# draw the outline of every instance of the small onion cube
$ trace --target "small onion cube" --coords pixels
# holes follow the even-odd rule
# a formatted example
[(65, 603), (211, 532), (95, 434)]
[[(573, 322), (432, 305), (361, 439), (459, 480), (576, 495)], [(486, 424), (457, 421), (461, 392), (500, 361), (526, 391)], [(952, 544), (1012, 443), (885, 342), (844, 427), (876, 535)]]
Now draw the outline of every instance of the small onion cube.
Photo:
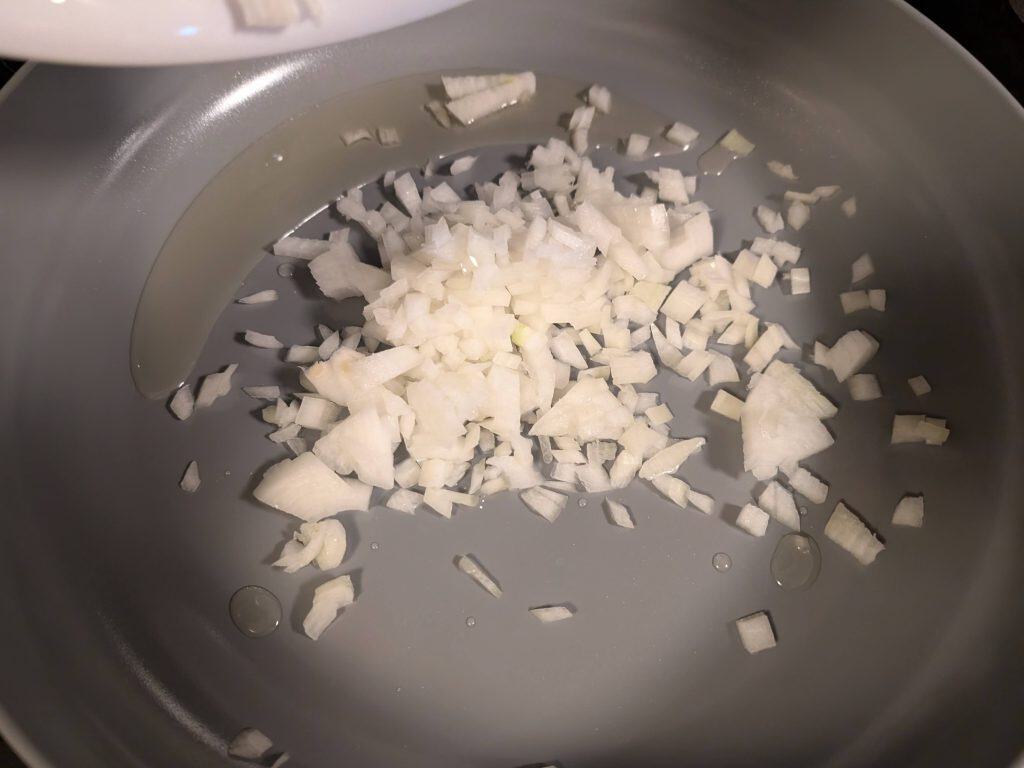
[(571, 618), (575, 612), (570, 606), (564, 605), (553, 605), (529, 608), (530, 613), (537, 618), (543, 623), (551, 623)]
[(773, 234), (783, 229), (785, 224), (781, 213), (772, 209), (765, 205), (761, 204), (755, 208), (755, 218), (764, 230), (770, 234)]
[(193, 460), (188, 464), (179, 484), (181, 489), (188, 493), (194, 493), (199, 489), (201, 482), (198, 463)]
[(223, 371), (209, 374), (204, 378), (195, 399), (195, 407), (208, 407), (217, 399), (229, 393), (231, 389), (231, 378), (238, 367), (237, 364), (230, 364)]
[(318, 639), (326, 628), (336, 619), (339, 611), (355, 602), (355, 593), (353, 584), (350, 576), (346, 575), (334, 579), (323, 584), (315, 589), (311, 608), (303, 622), (304, 632), (314, 641)]
[(758, 505), (774, 519), (784, 525), (796, 531), (800, 531), (800, 516), (793, 495), (776, 481), (772, 480), (758, 498)]
[(868, 296), (870, 308), (879, 312), (884, 312), (886, 309), (886, 289), (872, 289), (868, 291)]
[(625, 142), (625, 148), (624, 152), (627, 158), (636, 160), (643, 159), (648, 150), (651, 138), (643, 134), (631, 133)]
[(392, 493), (389, 497), (385, 506), (391, 509), (408, 514), (414, 514), (416, 509), (422, 504), (424, 500), (423, 495), (411, 490), (404, 488), (400, 488)]
[(245, 728), (232, 739), (227, 748), (228, 755), (234, 758), (245, 760), (258, 760), (273, 747), (272, 741), (259, 730), (252, 728)]
[(289, 347), (285, 355), (285, 362), (304, 364), (315, 362), (320, 359), (318, 347), (306, 345), (294, 345)]
[(387, 126), (382, 126), (377, 128), (377, 136), (378, 142), (381, 146), (386, 147), (396, 146), (400, 144), (400, 137), (396, 128)]
[(924, 376), (919, 375), (908, 379), (908, 385), (916, 396), (920, 397), (932, 391), (932, 388)]
[(875, 270), (871, 256), (865, 253), (856, 259), (851, 266), (851, 284), (855, 284), (874, 274)]
[(689, 503), (705, 514), (708, 515), (712, 514), (714, 505), (714, 498), (709, 495), (695, 491), (691, 488), (688, 493), (687, 499)]
[(781, 178), (792, 181), (799, 179), (794, 172), (792, 166), (775, 160), (771, 160), (766, 163), (767, 168), (773, 173)]
[(736, 520), (736, 526), (755, 537), (763, 537), (766, 533), (770, 517), (768, 514), (759, 507), (751, 503), (747, 503), (740, 511)]
[(652, 425), (666, 424), (672, 420), (673, 416), (672, 412), (667, 404), (661, 404), (656, 406), (646, 409), (644, 413)]
[(254, 399), (261, 400), (277, 400), (281, 395), (281, 390), (280, 386), (272, 385), (270, 386), (257, 386), (243, 387), (242, 390), (246, 395)]
[(274, 336), (250, 330), (246, 330), (243, 335), (244, 341), (248, 344), (255, 347), (267, 349), (281, 349), (284, 345)]
[(813, 503), (818, 504), (824, 503), (828, 495), (829, 486), (804, 468), (800, 467), (792, 468), (792, 472), (784, 467), (783, 470), (786, 474), (790, 485), (795, 491)]
[(473, 556), (467, 554), (456, 556), (456, 567), (475, 581), (480, 586), (491, 595), (496, 598), (501, 597), (502, 591), (499, 585), (483, 567)]
[(794, 268), (789, 271), (791, 295), (798, 295), (809, 294), (811, 291), (811, 285), (810, 270), (807, 268)]
[(855, 374), (849, 378), (847, 382), (851, 396), (856, 401), (868, 401), (878, 399), (883, 395), (877, 377), (873, 374)]
[(799, 201), (795, 201), (789, 204), (786, 215), (786, 219), (789, 226), (796, 231), (800, 231), (809, 220), (810, 216), (810, 209), (808, 205)]
[(605, 499), (605, 504), (609, 519), (614, 525), (629, 529), (635, 529), (635, 522), (628, 508), (624, 505), (610, 499)]
[(855, 559), (863, 565), (871, 564), (880, 552), (884, 550), (885, 546), (860, 518), (841, 502), (837, 505), (824, 530), (824, 535), (829, 539), (851, 554)]
[(612, 103), (612, 98), (611, 93), (608, 88), (594, 83), (589, 89), (587, 93), (587, 103), (603, 114), (610, 114)]
[(372, 135), (369, 130), (363, 127), (344, 131), (341, 135), (342, 140), (346, 146), (350, 146), (358, 142), (366, 140), (372, 140)]
[(852, 196), (842, 202), (840, 206), (843, 213), (847, 218), (851, 218), (855, 216), (857, 211), (857, 202), (856, 197)]
[(540, 487), (534, 487), (523, 491), (520, 495), (521, 500), (534, 512), (550, 522), (554, 522), (565, 508), (568, 500), (565, 495)]
[(186, 420), (194, 413), (195, 401), (191, 389), (188, 384), (183, 384), (174, 394), (169, 403), (169, 409), (176, 418), (180, 420)]
[(893, 514), (892, 521), (892, 525), (920, 528), (923, 526), (924, 518), (924, 497), (919, 495), (906, 495), (898, 503)]
[(755, 145), (748, 140), (735, 129), (731, 129), (718, 143), (738, 158), (746, 157), (754, 150)]
[(684, 508), (686, 505), (690, 487), (685, 481), (671, 475), (661, 475), (654, 477), (651, 481), (652, 485), (664, 496), (678, 506)]
[(870, 303), (867, 291), (861, 290), (857, 290), (840, 293), (840, 300), (843, 312), (847, 315), (870, 308)]
[(718, 390), (710, 406), (710, 410), (721, 415), (738, 422), (743, 405), (743, 400), (736, 397), (725, 390)]
[(273, 302), (278, 299), (278, 292), (273, 289), (268, 289), (251, 294), (237, 299), (236, 303), (247, 305)]
[(664, 136), (668, 141), (681, 147), (685, 150), (689, 148), (699, 137), (699, 132), (688, 125), (679, 122), (675, 122), (666, 130)]
[(776, 647), (776, 638), (768, 614), (764, 612), (759, 612), (737, 620), (735, 624), (742, 645), (749, 654), (754, 654)]
[(324, 253), (331, 248), (331, 243), (323, 240), (303, 238), (294, 236), (285, 236), (276, 242), (273, 247), (273, 251), (276, 256), (288, 258), (296, 258), (306, 260), (311, 260)]
[(472, 155), (467, 155), (459, 158), (452, 162), (449, 168), (449, 175), (454, 176), (467, 172), (473, 167), (477, 160), (477, 157)]

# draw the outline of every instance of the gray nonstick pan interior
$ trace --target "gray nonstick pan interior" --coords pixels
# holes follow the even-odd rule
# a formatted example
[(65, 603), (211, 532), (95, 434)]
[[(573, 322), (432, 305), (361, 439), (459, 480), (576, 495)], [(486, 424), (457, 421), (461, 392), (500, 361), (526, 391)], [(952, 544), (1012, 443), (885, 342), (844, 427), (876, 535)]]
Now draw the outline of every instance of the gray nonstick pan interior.
[[(300, 766), (513, 768), (550, 762), (568, 768), (639, 766), (1008, 766), (1021, 750), (1024, 680), (1021, 658), (1022, 359), (1024, 115), (998, 84), (944, 36), (904, 6), (887, 2), (478, 2), (457, 11), (351, 44), (262, 61), (177, 69), (111, 71), (36, 66), (0, 95), (0, 365), (0, 454), (5, 542), (0, 568), (2, 732), (33, 766), (224, 766), (226, 741), (245, 725), (261, 728)], [(307, 295), (308, 283), (281, 279), (264, 246), (342, 190), (291, 160), (304, 152), (341, 153), (340, 144), (298, 147), (353, 94), (408, 76), (469, 69), (532, 70), (569, 82), (600, 82), (648, 109), (702, 129), (698, 150), (667, 159), (692, 173), (698, 152), (734, 126), (758, 143), (757, 155), (702, 183), (700, 195), (715, 208), (717, 248), (731, 252), (756, 233), (752, 207), (783, 186), (762, 167), (768, 158), (792, 163), (808, 185), (836, 183), (858, 196), (857, 217), (816, 211), (799, 238), (813, 272), (814, 293), (797, 301), (773, 289), (758, 304), (804, 342), (859, 326), (883, 340), (874, 365), (887, 398), (858, 404), (831, 378), (808, 373), (840, 406), (836, 446), (809, 463), (836, 489), (827, 506), (809, 508), (803, 527), (822, 545), (822, 574), (808, 591), (782, 592), (767, 572), (779, 529), (756, 541), (728, 523), (755, 485), (741, 470), (738, 435), (707, 413), (707, 396), (678, 379), (654, 382), (676, 412), (675, 435), (707, 434), (712, 448), (686, 466), (687, 479), (720, 501), (712, 518), (676, 509), (641, 487), (628, 493), (639, 527), (629, 537), (607, 524), (595, 498), (549, 526), (506, 497), (452, 519), (378, 511), (347, 516), (359, 602), (315, 644), (295, 630), (321, 573), (286, 576), (268, 566), (292, 523), (249, 499), (254, 473), (279, 456), (240, 391), (184, 425), (136, 391), (128, 364), (133, 317), (157, 255), (192, 203), (231, 162), (268, 135), (296, 141), (280, 164), (270, 158), (224, 203), (219, 239), (197, 258), (195, 282), (215, 281), (223, 299), (269, 286), (283, 291), (281, 303), (256, 315), (231, 305), (214, 325), (194, 369), (201, 374), (237, 360), (239, 384), (270, 383), (281, 363), (237, 343), (237, 332), (253, 325), (300, 343), (317, 319), (338, 319)], [(889, 549), (865, 569), (820, 536), (832, 504), (842, 497), (881, 532)], [(284, 625), (268, 638), (248, 640), (229, 622), (227, 599), (242, 584), (264, 584), (282, 599)], [(854, 257), (871, 252), (891, 306), (884, 315), (843, 318), (837, 303)], [(942, 449), (887, 445), (892, 413), (923, 411), (948, 418), (954, 436)], [(770, 610), (780, 645), (755, 657), (742, 652), (730, 622), (755, 610)], [(494, 602), (451, 567), (456, 553), (474, 551), (502, 580), (506, 596)], [(890, 526), (892, 507), (907, 490), (926, 494), (927, 522), (919, 532)], [(529, 604), (564, 601), (580, 609), (573, 621), (548, 628), (523, 615)], [(484, 151), (478, 177), (497, 171), (506, 153), (543, 137), (525, 130)], [(204, 469), (204, 487), (190, 498), (176, 487), (181, 468), (194, 457)], [(935, 387), (922, 405), (904, 383), (919, 372)], [(202, 314), (196, 286), (182, 294), (189, 318)], [(224, 262), (256, 266), (241, 286)], [(710, 563), (715, 552), (729, 553), (734, 567), (721, 574)], [(312, 233), (338, 224), (317, 218), (304, 226)], [(367, 180), (392, 162), (383, 152)]]

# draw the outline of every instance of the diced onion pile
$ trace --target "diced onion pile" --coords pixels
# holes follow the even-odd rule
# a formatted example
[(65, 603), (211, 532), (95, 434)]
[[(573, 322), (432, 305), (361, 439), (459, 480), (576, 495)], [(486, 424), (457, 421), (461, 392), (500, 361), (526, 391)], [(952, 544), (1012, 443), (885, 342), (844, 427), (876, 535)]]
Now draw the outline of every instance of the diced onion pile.
[[(732, 259), (715, 252), (710, 208), (693, 198), (697, 181), (668, 166), (646, 172), (654, 187), (629, 196), (616, 190), (613, 168), (597, 168), (585, 154), (592, 122), (611, 110), (611, 92), (595, 84), (569, 120), (569, 143), (557, 137), (533, 149), (524, 168), (474, 186), (468, 198), (443, 180), (430, 185), (421, 174), (390, 172), (384, 177), (392, 198), (376, 209), (367, 208), (360, 188), (338, 199), (337, 212), (376, 241), (380, 266), (360, 260), (345, 228), (323, 241), (287, 236), (274, 245), (275, 254), (305, 260), (319, 289), (331, 300), (364, 299), (363, 326), (337, 330), (321, 327), (319, 345), (290, 345), (282, 357), (300, 368), (301, 391), (290, 397), (277, 386), (245, 387), (246, 395), (269, 401), (262, 418), (276, 428), (269, 436), (295, 454), (268, 469), (253, 493), (258, 500), (304, 521), (275, 564), (290, 573), (311, 564), (328, 571), (339, 566), (346, 552), (345, 528), (332, 516), (346, 510), (368, 510), (374, 493), (387, 494), (384, 506), (408, 515), (425, 506), (445, 519), (495, 493), (517, 492), (525, 507), (551, 524), (566, 510), (569, 492), (611, 493), (639, 478), (672, 503), (711, 515), (716, 502), (676, 475), (683, 463), (705, 446), (705, 438), (672, 435), (673, 411), (653, 393), (638, 391), (665, 368), (689, 382), (746, 383), (743, 398), (717, 388), (709, 410), (740, 424), (744, 469), (765, 484), (735, 518), (736, 527), (757, 538), (765, 535), (771, 519), (791, 530), (801, 529), (795, 493), (815, 504), (825, 503), (830, 487), (799, 464), (835, 442), (825, 424), (838, 410), (795, 366), (776, 357), (801, 349), (784, 327), (758, 317), (755, 295), (785, 277), (793, 295), (810, 293), (810, 271), (796, 265), (802, 250), (776, 236), (787, 226), (797, 231), (808, 222), (811, 206), (838, 193), (839, 187), (818, 187), (809, 193), (786, 191), (786, 214), (760, 204), (754, 217), (771, 238), (758, 237)], [(530, 73), (444, 77), (447, 100), (426, 105), (441, 125), (468, 124), (532, 96), (537, 80)], [(877, 378), (862, 371), (880, 348), (876, 339), (853, 329), (828, 346), (815, 342), (813, 359), (848, 385), (854, 401), (880, 398)], [(825, 536), (866, 565), (885, 547), (861, 519), (840, 502), (825, 527)], [(314, 640), (355, 597), (351, 580), (344, 575), (319, 587), (303, 627)], [(205, 378), (194, 401), (187, 385), (176, 391), (168, 407), (181, 420), (228, 392), (235, 365)], [(895, 416), (891, 442), (944, 443), (950, 433), (944, 420), (923, 416)], [(743, 646), (752, 654), (774, 646), (776, 637), (766, 613), (757, 613), (736, 622)], [(468, 554), (456, 557), (455, 566), (496, 599), (503, 590), (480, 562)], [(874, 289), (842, 293), (842, 310), (885, 309), (885, 291)], [(896, 525), (921, 525), (924, 501), (907, 496), (892, 517)], [(631, 530), (637, 521), (625, 504), (605, 498), (609, 522)], [(575, 609), (553, 604), (529, 609), (544, 623), (569, 618)], [(669, 141), (687, 148), (700, 134), (677, 122), (664, 133)], [(634, 132), (623, 143), (628, 158), (645, 158), (650, 138)], [(734, 130), (719, 143), (740, 158), (755, 147)], [(250, 330), (242, 338), (266, 350), (285, 347), (276, 337)], [(852, 284), (875, 272), (867, 254), (852, 264)], [(448, 178), (469, 172), (477, 158), (467, 155), (450, 162)], [(252, 305), (276, 299), (276, 291), (261, 291), (238, 300)], [(771, 160), (769, 170), (786, 180), (797, 179), (790, 166)], [(181, 484), (188, 491), (199, 487), (194, 461)], [(382, 127), (376, 134), (380, 144), (397, 143), (397, 135)], [(373, 138), (363, 129), (345, 134), (345, 144)], [(918, 396), (930, 389), (921, 376), (909, 381)], [(848, 217), (857, 209), (852, 196), (841, 207)]]

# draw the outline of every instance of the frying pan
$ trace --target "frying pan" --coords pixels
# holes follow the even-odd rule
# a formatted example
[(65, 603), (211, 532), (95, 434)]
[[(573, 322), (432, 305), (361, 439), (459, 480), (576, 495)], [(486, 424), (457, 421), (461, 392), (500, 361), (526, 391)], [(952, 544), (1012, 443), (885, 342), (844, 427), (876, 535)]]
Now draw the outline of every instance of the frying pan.
[[(1024, 680), (1021, 658), (1022, 362), (1024, 114), (978, 64), (915, 12), (896, 2), (478, 1), (458, 10), (363, 40), (268, 60), (178, 69), (29, 68), (3, 92), (0, 119), (0, 219), (2, 226), (0, 436), (5, 540), (0, 582), (2, 731), (31, 766), (226, 766), (225, 741), (246, 725), (262, 729), (299, 766), (695, 766), (1008, 766), (1021, 750)], [(624, 97), (702, 129), (707, 143), (734, 125), (758, 144), (757, 155), (702, 183), (701, 194), (715, 209), (717, 249), (733, 251), (755, 233), (751, 208), (783, 187), (761, 167), (770, 158), (791, 162), (809, 185), (835, 183), (857, 195), (860, 210), (852, 221), (820, 209), (800, 237), (816, 288), (804, 301), (767, 291), (760, 306), (805, 342), (859, 326), (883, 340), (874, 364), (887, 398), (855, 404), (838, 384), (806, 369), (842, 409), (832, 425), (838, 444), (809, 464), (834, 487), (827, 507), (809, 507), (803, 527), (822, 547), (821, 576), (809, 590), (787, 593), (772, 583), (767, 567), (779, 530), (758, 541), (729, 525), (729, 511), (748, 500), (752, 482), (740, 475), (738, 434), (707, 414), (706, 398), (680, 380), (654, 382), (677, 414), (675, 434), (708, 434), (710, 447), (686, 478), (719, 499), (712, 518), (676, 509), (643, 488), (629, 491), (639, 528), (629, 537), (603, 521), (596, 498), (549, 525), (506, 497), (449, 521), (377, 510), (345, 518), (354, 539), (343, 570), (354, 573), (360, 600), (315, 645), (295, 630), (321, 574), (285, 576), (267, 565), (292, 525), (248, 498), (257, 471), (279, 456), (239, 391), (184, 425), (135, 389), (128, 362), (134, 315), (158, 254), (197, 196), (238, 156), (297, 115), (315, 125), (318, 106), (405, 75), (472, 69), (535, 71), (581, 83), (600, 81)], [(224, 285), (223, 294), (278, 286), (289, 300), (258, 317), (283, 338), (300, 339), (325, 310), (275, 274), (275, 259), (259, 259), (268, 225), (279, 234), (295, 225), (294, 204), (314, 212), (328, 197), (289, 173), (287, 161), (254, 176), (223, 211), (222, 228), (257, 264), (244, 284)], [(237, 360), (240, 383), (269, 383), (281, 364), (238, 345), (234, 336), (256, 318), (229, 307), (213, 326), (194, 369), (201, 374)], [(863, 569), (820, 535), (833, 503), (843, 497), (886, 538), (887, 551)], [(229, 623), (227, 599), (243, 583), (267, 586), (284, 605), (283, 627), (260, 641), (245, 637)], [(854, 257), (870, 251), (891, 305), (885, 314), (847, 320), (836, 307)], [(945, 416), (954, 435), (943, 449), (886, 445), (893, 412)], [(741, 652), (730, 622), (757, 609), (771, 611), (779, 647), (754, 657)], [(503, 577), (504, 598), (493, 601), (452, 568), (451, 557), (467, 550)], [(892, 507), (907, 490), (926, 494), (927, 522), (919, 532), (889, 526)], [(545, 628), (524, 613), (528, 605), (562, 600), (580, 610), (572, 621)], [(175, 484), (192, 457), (204, 468), (204, 488), (189, 498)], [(199, 286), (235, 253), (211, 246), (194, 278)], [(917, 402), (904, 380), (922, 372), (935, 390)], [(262, 202), (270, 185), (281, 192), (280, 219)], [(710, 567), (717, 551), (733, 558), (726, 574)], [(670, 160), (692, 170), (694, 152)]]

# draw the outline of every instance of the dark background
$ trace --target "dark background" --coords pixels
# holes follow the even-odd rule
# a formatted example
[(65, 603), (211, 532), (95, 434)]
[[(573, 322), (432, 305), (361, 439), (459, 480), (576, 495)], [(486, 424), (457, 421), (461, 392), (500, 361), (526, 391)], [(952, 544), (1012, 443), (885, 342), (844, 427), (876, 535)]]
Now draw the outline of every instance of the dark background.
[[(969, 0), (960, 2), (947, 0), (909, 0), (910, 4), (919, 10), (955, 39), (980, 61), (1020, 102), (1024, 104), (1024, 0)], [(0, 740), (0, 768), (23, 768), (23, 765), (4, 743)], [(0, 59), (0, 85), (6, 82), (20, 66), (21, 62)]]

